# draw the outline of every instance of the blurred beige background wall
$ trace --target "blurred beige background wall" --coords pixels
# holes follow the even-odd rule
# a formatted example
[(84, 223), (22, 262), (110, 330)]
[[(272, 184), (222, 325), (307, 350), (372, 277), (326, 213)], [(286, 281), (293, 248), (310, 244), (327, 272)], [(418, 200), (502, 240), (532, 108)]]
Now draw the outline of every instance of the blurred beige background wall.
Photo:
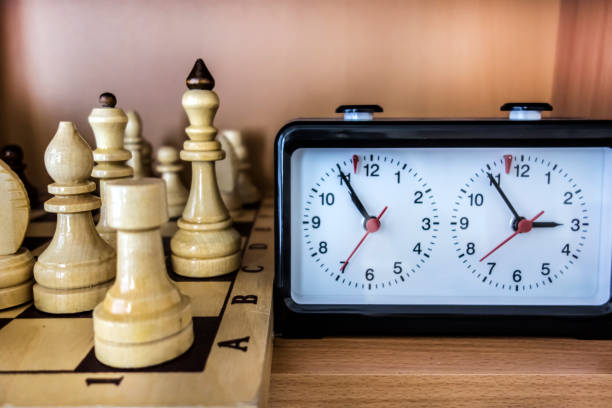
[(95, 144), (86, 118), (102, 90), (115, 92), (120, 108), (139, 110), (144, 123), (144, 135), (156, 148), (163, 144), (182, 145), (186, 120), (179, 100), (185, 89), (184, 80), (197, 56), (203, 58), (215, 78), (221, 105), (215, 122), (218, 128), (236, 128), (245, 131), (258, 183), (270, 187), (273, 181), (273, 144), (276, 131), (286, 122), (295, 117), (333, 116), (336, 105), (347, 103), (378, 103), (385, 108), (384, 116), (439, 117), (503, 116), (498, 110), (502, 103), (515, 100), (552, 101), (560, 9), (560, 0), (525, 0), (321, 1), (273, 0), (249, 1), (208, 1), (8, 0), (1, 3), (1, 49), (0, 144), (19, 143), (25, 148), (29, 179), (42, 188), (48, 181), (43, 162), (44, 151), (60, 120), (72, 120), (93, 148)]

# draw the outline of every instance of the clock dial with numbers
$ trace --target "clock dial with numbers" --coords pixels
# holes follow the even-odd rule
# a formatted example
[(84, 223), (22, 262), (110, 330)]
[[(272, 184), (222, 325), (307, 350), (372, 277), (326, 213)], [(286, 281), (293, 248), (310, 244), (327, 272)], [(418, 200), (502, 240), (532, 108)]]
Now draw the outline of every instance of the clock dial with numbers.
[(534, 307), (567, 304), (600, 305), (610, 297), (610, 257), (612, 212), (608, 211), (612, 189), (612, 150), (597, 148), (552, 148), (508, 147), (482, 148), (307, 148), (294, 152), (291, 213), (291, 296), (298, 304), (435, 305), (451, 308), (463, 305), (529, 305)]
[(304, 204), (300, 220), (303, 237), (302, 252), (307, 255), (316, 273), (326, 277), (331, 284), (344, 285), (357, 291), (374, 291), (405, 283), (413, 275), (420, 272), (432, 256), (439, 231), (440, 221), (433, 190), (419, 170), (392, 155), (367, 153), (330, 156), (323, 168), (313, 168), (320, 175), (303, 196)]
[(566, 275), (577, 272), (585, 246), (589, 243), (590, 221), (586, 195), (577, 179), (564, 167), (564, 163), (548, 159), (545, 154), (514, 154), (510, 152), (494, 158), (472, 174), (460, 187), (454, 202), (450, 221), (455, 257), (472, 276), (483, 284), (499, 290), (517, 293), (536, 290), (552, 285)]

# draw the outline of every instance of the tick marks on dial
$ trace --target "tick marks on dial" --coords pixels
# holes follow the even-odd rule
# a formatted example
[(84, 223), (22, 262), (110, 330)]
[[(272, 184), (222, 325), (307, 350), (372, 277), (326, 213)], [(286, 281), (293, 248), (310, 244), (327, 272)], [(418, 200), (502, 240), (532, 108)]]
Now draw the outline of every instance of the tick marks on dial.
[[(543, 234), (551, 234), (547, 240), (563, 239), (563, 245), (568, 243), (573, 252), (561, 255), (557, 249), (542, 252), (542, 259), (534, 261), (537, 265), (526, 265), (520, 256), (516, 257), (502, 255), (502, 261), (493, 259), (497, 262), (496, 268), (484, 281), (479, 276), (479, 280), (504, 290), (506, 286), (511, 293), (534, 289), (550, 284), (563, 275), (563, 271), (570, 270), (570, 265), (577, 264), (585, 241), (588, 224), (587, 208), (582, 192), (568, 172), (555, 163), (538, 157), (519, 153), (517, 161), (517, 156), (507, 155), (486, 164), (465, 183), (465, 187), (459, 186), (460, 195), (452, 208), (450, 224), (452, 234), (452, 241), (455, 246), (458, 259), (476, 276), (485, 265), (480, 265), (472, 268), (470, 260), (474, 254), (483, 253), (486, 242), (479, 242), (474, 233), (474, 226), (478, 232), (478, 219), (488, 225), (490, 217), (496, 216), (487, 212), (487, 204), (495, 203), (493, 196), (489, 197), (487, 188), (502, 186), (504, 190), (508, 189), (510, 198), (520, 212), (526, 211), (533, 205), (542, 205), (542, 209), (550, 210), (551, 217), (544, 216), (544, 221), (533, 222), (532, 226), (539, 232), (528, 234), (539, 237)], [(509, 171), (502, 175), (500, 184), (499, 175), (495, 174), (496, 183), (489, 181), (492, 177), (490, 170), (499, 163), (504, 167), (509, 164)], [(577, 223), (576, 218), (580, 219), (579, 228), (583, 235), (565, 235), (567, 230)], [(543, 192), (539, 202), (533, 202), (534, 193), (526, 193), (535, 187), (532, 183), (536, 183), (537, 192)], [(476, 249), (471, 255), (465, 251), (467, 243), (475, 244)], [(479, 193), (484, 196), (484, 202), (474, 203), (474, 197)], [(557, 263), (561, 269), (558, 274), (550, 274), (550, 270)], [(469, 226), (462, 220), (460, 229), (459, 217), (469, 218)], [(526, 164), (511, 165), (513, 161)], [(480, 172), (487, 176), (479, 179)], [(480, 180), (487, 179), (487, 186)], [(579, 230), (574, 226), (572, 231)], [(571, 199), (566, 198), (573, 193)], [(502, 282), (509, 279), (510, 283)], [(567, 190), (573, 192), (564, 194)], [(530, 282), (531, 278), (538, 280)], [(506, 250), (513, 245), (509, 244)], [(467, 199), (471, 197), (472, 203)]]

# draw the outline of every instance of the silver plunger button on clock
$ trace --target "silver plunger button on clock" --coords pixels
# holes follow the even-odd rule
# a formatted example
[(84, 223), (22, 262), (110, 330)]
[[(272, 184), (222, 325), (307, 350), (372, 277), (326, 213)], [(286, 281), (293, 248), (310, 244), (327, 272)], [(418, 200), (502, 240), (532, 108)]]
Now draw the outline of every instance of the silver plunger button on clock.
[(509, 120), (526, 121), (541, 120), (542, 116), (541, 111), (552, 111), (553, 107), (549, 103), (526, 102), (511, 102), (505, 104), (500, 107), (500, 111), (509, 111)]
[(383, 112), (383, 108), (378, 105), (341, 105), (336, 109), (336, 113), (344, 113), (344, 121), (368, 121), (373, 120), (374, 113), (379, 113)]

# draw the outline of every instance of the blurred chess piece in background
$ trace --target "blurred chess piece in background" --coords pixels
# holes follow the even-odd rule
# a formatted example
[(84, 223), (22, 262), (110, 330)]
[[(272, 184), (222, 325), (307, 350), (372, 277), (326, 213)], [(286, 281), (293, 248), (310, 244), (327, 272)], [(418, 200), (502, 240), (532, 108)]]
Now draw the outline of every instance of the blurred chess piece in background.
[(30, 207), (27, 192), (22, 182), (16, 173), (12, 171), (6, 163), (0, 160), (0, 222), (2, 229), (0, 236), (0, 309), (12, 307), (30, 301), (32, 297), (32, 274), (34, 259), (29, 250), (21, 246), (29, 223)]
[(238, 189), (239, 165), (240, 163), (232, 145), (222, 132), (217, 137), (222, 149), (225, 153), (225, 158), (215, 163), (217, 181), (223, 201), (232, 219), (236, 219), (242, 212), (242, 201)]
[(251, 165), (249, 161), (248, 152), (244, 143), (241, 131), (227, 129), (222, 131), (222, 134), (230, 141), (239, 160), (239, 171), (237, 185), (241, 200), (245, 204), (255, 204), (261, 200), (261, 194), (251, 178), (250, 173)]
[(179, 175), (183, 168), (182, 164), (179, 160), (179, 153), (176, 148), (169, 146), (163, 146), (157, 150), (157, 158), (158, 164), (155, 169), (159, 173), (166, 184), (166, 189), (169, 218), (179, 217), (183, 211), (189, 195), (188, 191), (180, 180)]
[(25, 174), (25, 170), (26, 166), (23, 161), (24, 159), (24, 154), (22, 149), (19, 145), (11, 144), (3, 147), (0, 151), (0, 159), (4, 161), (10, 167), (13, 172), (15, 172), (24, 185), (28, 195), (30, 206), (35, 209), (39, 203), (39, 197), (37, 189), (30, 183)]

